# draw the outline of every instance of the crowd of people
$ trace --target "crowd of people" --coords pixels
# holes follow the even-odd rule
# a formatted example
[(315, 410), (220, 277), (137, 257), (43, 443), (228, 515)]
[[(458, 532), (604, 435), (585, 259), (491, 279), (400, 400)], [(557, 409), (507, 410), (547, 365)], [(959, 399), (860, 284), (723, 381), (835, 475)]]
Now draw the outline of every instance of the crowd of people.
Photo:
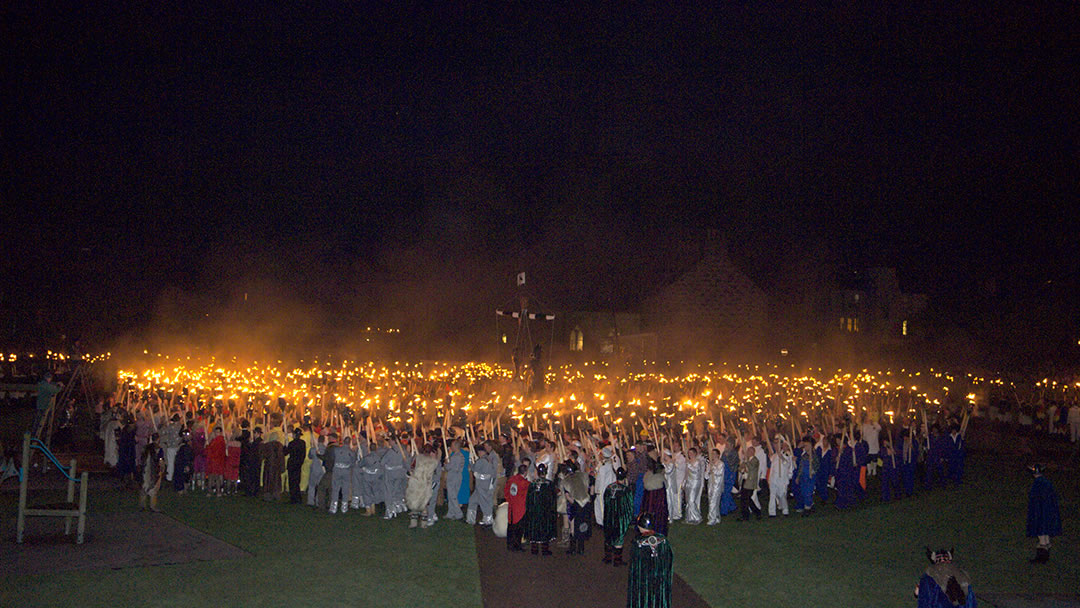
[[(883, 501), (911, 496), (917, 489), (963, 483), (965, 454), (964, 429), (958, 419), (890, 425), (870, 416), (786, 432), (780, 424), (696, 435), (674, 431), (641, 432), (632, 438), (605, 429), (557, 433), (551, 429), (513, 429), (498, 434), (488, 425), (395, 431), (369, 419), (361, 423), (319, 424), (280, 413), (231, 421), (161, 402), (153, 395), (135, 405), (121, 403), (102, 412), (100, 429), (106, 460), (123, 483), (139, 486), (145, 502), (153, 510), (162, 482), (180, 493), (196, 492), (215, 497), (234, 494), (307, 504), (340, 515), (354, 510), (368, 516), (408, 517), (410, 527), (427, 528), (443, 518), (481, 525), (494, 525), (498, 504), (506, 502), (507, 548), (517, 550), (526, 539), (534, 553), (550, 554), (550, 543), (557, 541), (571, 553), (582, 552), (594, 526), (603, 526), (611, 563), (620, 564), (621, 538), (609, 537), (611, 522), (605, 520), (607, 493), (612, 486), (626, 486), (616, 494), (630, 499), (629, 509), (618, 508), (620, 526), (627, 526), (645, 511), (659, 534), (665, 534), (671, 522), (716, 525), (726, 518), (741, 522), (800, 513), (805, 517), (829, 504), (843, 510), (863, 502), (873, 482)], [(435, 506), (446, 503), (440, 517)]]
[[(154, 510), (163, 485), (178, 493), (217, 497), (239, 495), (307, 505), (339, 516), (351, 512), (388, 519), (406, 517), (410, 528), (428, 528), (442, 519), (490, 527), (506, 539), (507, 550), (550, 556), (554, 545), (570, 555), (582, 555), (594, 533), (601, 539), (605, 565), (624, 566), (624, 547), (630, 547), (630, 597), (636, 586), (670, 595), (671, 550), (666, 538), (671, 523), (717, 525), (724, 521), (746, 522), (798, 514), (806, 518), (823, 508), (849, 509), (877, 491), (882, 501), (900, 500), (919, 492), (964, 483), (968, 410), (917, 411), (894, 422), (892, 412), (864, 410), (858, 417), (822, 412), (805, 427), (797, 420), (766, 412), (726, 425), (672, 424), (657, 418), (648, 423), (593, 425), (523, 424), (520, 418), (497, 423), (464, 417), (455, 424), (416, 426), (328, 407), (315, 416), (296, 407), (254, 409), (214, 406), (146, 390), (103, 401), (98, 429), (106, 461), (124, 486), (138, 488), (140, 506)], [(1050, 537), (1061, 533), (1044, 505), (1055, 497), (1037, 472), (1037, 523), (1029, 523), (1029, 535), (1038, 538), (1036, 563), (1049, 560)], [(932, 568), (945, 569), (952, 552), (937, 551), (931, 558)]]

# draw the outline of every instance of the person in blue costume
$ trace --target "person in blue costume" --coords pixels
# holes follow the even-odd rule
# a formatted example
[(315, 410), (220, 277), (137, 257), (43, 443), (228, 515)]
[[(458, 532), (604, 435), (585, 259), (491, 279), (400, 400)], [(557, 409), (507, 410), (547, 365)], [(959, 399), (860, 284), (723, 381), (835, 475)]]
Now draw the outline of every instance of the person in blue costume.
[(926, 489), (932, 489), (936, 478), (942, 477), (946, 449), (945, 436), (941, 433), (939, 425), (935, 424), (930, 429), (930, 433), (926, 439), (928, 447), (924, 464), (925, 468), (925, 483)]
[(919, 446), (909, 427), (900, 430), (900, 438), (899, 455), (900, 467), (899, 471), (903, 495), (910, 498), (914, 492), (917, 465), (919, 458)]
[(845, 434), (842, 448), (838, 456), (836, 465), (835, 482), (837, 495), (836, 502), (836, 507), (842, 509), (853, 505), (858, 501), (857, 489), (859, 485), (858, 480), (858, 466), (854, 446), (854, 440), (848, 439)]
[(630, 482), (630, 486), (633, 491), (633, 514), (635, 518), (640, 512), (644, 497), (644, 491), (643, 478), (648, 469), (647, 458), (644, 449), (638, 449), (640, 445), (633, 450), (626, 453), (628, 473), (628, 479)]
[(728, 436), (726, 439), (726, 447), (723, 453), (722, 457), (724, 469), (724, 477), (722, 491), (720, 499), (720, 515), (725, 516), (735, 511), (737, 507), (734, 497), (733, 492), (737, 480), (739, 468), (739, 458), (735, 443), (734, 437)]
[(814, 453), (811, 440), (808, 436), (802, 440), (800, 455), (795, 476), (797, 480), (797, 511), (801, 511), (805, 517), (814, 511), (813, 495), (814, 489)]
[(881, 496), (883, 502), (889, 502), (895, 494), (898, 498), (900, 496), (899, 487), (898, 469), (902, 462), (897, 456), (889, 437), (883, 437), (880, 442), (880, 448), (879, 457), (881, 461), (880, 467), (878, 468), (881, 486)]
[(977, 600), (968, 574), (953, 563), (953, 551), (944, 549), (934, 552), (927, 548), (926, 553), (931, 563), (920, 579), (915, 591), (918, 608), (977, 608)]
[(1051, 482), (1042, 473), (1042, 464), (1033, 464), (1030, 468), (1034, 478), (1029, 494), (1029, 499), (1027, 515), (1027, 537), (1032, 538), (1037, 538), (1036, 556), (1030, 561), (1034, 563), (1045, 563), (1049, 561), (1050, 537), (1061, 536), (1062, 528), (1057, 495)]
[(954, 423), (950, 430), (950, 434), (946, 436), (948, 449), (948, 462), (949, 476), (956, 485), (960, 485), (963, 477), (965, 454), (965, 440), (959, 424)]

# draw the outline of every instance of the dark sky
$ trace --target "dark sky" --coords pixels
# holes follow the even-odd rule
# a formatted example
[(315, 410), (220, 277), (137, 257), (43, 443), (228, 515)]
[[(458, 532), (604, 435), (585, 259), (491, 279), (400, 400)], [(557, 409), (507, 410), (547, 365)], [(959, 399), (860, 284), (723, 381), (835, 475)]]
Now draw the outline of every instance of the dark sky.
[(1078, 15), (1075, 3), (938, 8), (782, 9), (731, 5), (703, 12), (664, 7), (591, 9), (501, 3), (487, 9), (446, 2), (436, 10), (396, 3), (297, 9), (260, 8), (259, 14), (208, 6), (139, 8), (120, 13), (85, 2), (52, 7), (31, 3), (8, 3), (3, 10), (2, 200), (6, 307), (44, 309), (62, 319), (91, 314), (107, 332), (148, 322), (167, 300), (187, 298), (208, 310), (231, 299), (238, 284), (282, 292), (324, 311), (373, 316), (401, 300), (422, 303), (451, 284), (501, 288), (512, 271), (527, 267), (557, 300), (577, 307), (627, 306), (669, 273), (690, 228), (719, 227), (740, 264), (765, 287), (801, 257), (855, 266), (896, 265), (906, 286), (931, 293), (940, 306), (968, 314), (973, 293), (987, 290), (1015, 304), (1049, 279), (1074, 290), (1078, 280)]

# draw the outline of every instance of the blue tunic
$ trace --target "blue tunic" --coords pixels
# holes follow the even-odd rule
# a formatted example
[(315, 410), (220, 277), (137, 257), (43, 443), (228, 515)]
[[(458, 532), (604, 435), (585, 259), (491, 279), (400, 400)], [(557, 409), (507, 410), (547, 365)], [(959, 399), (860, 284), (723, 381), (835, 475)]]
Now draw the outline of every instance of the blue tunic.
[(958, 485), (962, 482), (965, 453), (964, 440), (962, 435), (957, 434), (955, 437), (947, 436), (949, 449), (948, 454), (948, 462), (949, 474), (953, 481)]
[(724, 472), (723, 487), (720, 500), (720, 514), (724, 516), (736, 511), (736, 504), (732, 493), (737, 475), (737, 470), (732, 468), (728, 460), (723, 460)]
[(858, 468), (853, 459), (853, 449), (849, 446), (845, 446), (840, 453), (835, 476), (835, 486), (837, 494), (836, 507), (845, 508), (854, 504), (858, 499), (856, 488), (860, 489), (858, 479)]
[(1027, 517), (1027, 537), (1048, 536), (1058, 536), (1062, 534), (1062, 529), (1057, 495), (1050, 481), (1042, 475), (1036, 477), (1029, 492), (1029, 501)]
[(811, 462), (812, 454), (805, 453), (799, 458), (797, 478), (798, 482), (797, 504), (797, 508), (810, 509), (813, 507), (813, 498), (814, 486), (811, 471)]
[(817, 493), (822, 503), (826, 502), (828, 495), (828, 482), (830, 477), (834, 475), (835, 461), (835, 457), (831, 449), (827, 449), (823, 452), (815, 447), (820, 464), (820, 466), (816, 474), (815, 483)]
[(925, 463), (925, 482), (927, 489), (932, 489), (934, 485), (936, 477), (944, 479), (944, 470), (948, 448), (950, 442), (948, 436), (939, 434), (937, 435), (932, 435), (929, 441), (929, 448), (926, 454)]
[(644, 500), (644, 490), (643, 481), (644, 473), (640, 473), (636, 478), (634, 486), (633, 509), (634, 516), (636, 517), (640, 514), (642, 505)]
[(469, 471), (470, 457), (469, 453), (464, 447), (461, 451), (464, 458), (464, 466), (462, 472), (462, 482), (457, 495), (459, 504), (466, 504), (469, 502), (470, 494), (470, 469)]
[(856, 459), (855, 472), (855, 496), (857, 501), (862, 501), (865, 497), (865, 490), (860, 482), (861, 474), (861, 468), (866, 466), (869, 461), (869, 448), (866, 442), (861, 440), (855, 444), (854, 450)]
[(880, 455), (882, 465), (879, 469), (881, 484), (881, 497), (884, 502), (890, 501), (897, 485), (897, 465), (901, 465), (900, 459), (894, 455), (889, 455), (883, 451)]

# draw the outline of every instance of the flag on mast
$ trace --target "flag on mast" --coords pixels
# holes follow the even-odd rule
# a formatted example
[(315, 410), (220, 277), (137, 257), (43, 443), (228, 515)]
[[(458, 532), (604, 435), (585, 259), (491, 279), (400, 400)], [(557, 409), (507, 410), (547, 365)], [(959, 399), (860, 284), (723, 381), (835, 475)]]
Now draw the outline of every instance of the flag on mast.
[(525, 272), (519, 272), (517, 275), (517, 286), (524, 286), (526, 282), (526, 277)]

